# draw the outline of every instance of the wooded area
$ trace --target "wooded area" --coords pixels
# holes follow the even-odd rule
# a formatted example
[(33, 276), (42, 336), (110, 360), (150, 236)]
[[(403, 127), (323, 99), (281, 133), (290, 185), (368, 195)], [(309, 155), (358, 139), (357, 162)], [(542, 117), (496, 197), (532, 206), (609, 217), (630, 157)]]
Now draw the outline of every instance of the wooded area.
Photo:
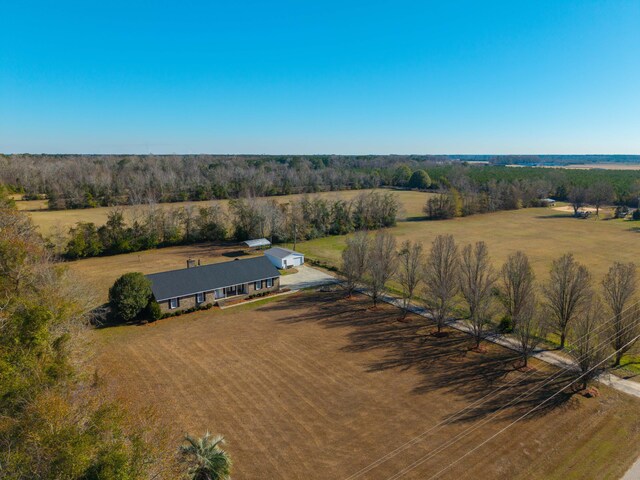
[(640, 187), (640, 171), (624, 170), (575, 170), (529, 167), (512, 168), (501, 165), (503, 157), (497, 157), (488, 165), (474, 165), (445, 156), (399, 156), (344, 156), (176, 155), (29, 155), (0, 155), (0, 182), (28, 198), (48, 197), (50, 209), (84, 208), (115, 205), (254, 197), (337, 190), (388, 187), (453, 190), (460, 194), (460, 204), (455, 207), (465, 214), (530, 206), (538, 199), (551, 195), (558, 200), (568, 200), (572, 189), (589, 187), (595, 184), (609, 184), (611, 202), (636, 206)]

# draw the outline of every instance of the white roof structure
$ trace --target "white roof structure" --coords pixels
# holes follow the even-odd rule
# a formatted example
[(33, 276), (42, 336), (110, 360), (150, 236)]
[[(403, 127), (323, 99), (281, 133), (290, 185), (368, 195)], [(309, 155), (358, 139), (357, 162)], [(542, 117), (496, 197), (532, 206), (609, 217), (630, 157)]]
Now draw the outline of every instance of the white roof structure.
[(247, 240), (243, 242), (246, 245), (251, 248), (262, 247), (271, 245), (271, 242), (265, 238), (261, 238), (259, 239), (255, 239)]

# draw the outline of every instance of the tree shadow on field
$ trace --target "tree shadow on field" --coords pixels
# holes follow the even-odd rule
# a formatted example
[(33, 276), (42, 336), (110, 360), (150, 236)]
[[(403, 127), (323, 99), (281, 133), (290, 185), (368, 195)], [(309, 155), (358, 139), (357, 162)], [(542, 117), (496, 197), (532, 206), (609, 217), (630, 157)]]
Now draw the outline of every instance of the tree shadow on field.
[[(278, 302), (261, 307), (265, 311), (278, 311), (280, 322), (293, 324), (311, 321), (327, 328), (349, 328), (348, 338), (350, 343), (342, 349), (348, 352), (381, 351), (381, 356), (365, 366), (368, 373), (396, 369), (402, 371), (412, 369), (420, 373), (420, 380), (412, 392), (419, 395), (438, 390), (464, 398), (467, 402), (467, 410), (448, 420), (459, 422), (473, 421), (496, 412), (500, 412), (500, 418), (517, 418), (556, 392), (575, 378), (570, 375), (559, 375), (550, 381), (545, 381), (550, 373), (537, 371), (523, 372), (518, 370), (520, 357), (517, 352), (491, 344), (484, 354), (473, 350), (474, 342), (470, 336), (457, 330), (446, 329), (448, 336), (440, 337), (431, 334), (436, 330), (433, 322), (421, 316), (410, 313), (405, 321), (399, 321), (401, 310), (387, 304), (371, 310), (372, 302), (368, 297), (359, 296), (353, 299), (345, 299), (343, 292), (303, 294), (289, 302)], [(541, 415), (563, 403), (571, 397), (571, 390), (558, 394), (530, 415)]]
[(536, 219), (563, 219), (574, 218), (578, 219), (573, 214), (566, 212), (564, 213), (556, 213), (552, 214), (540, 215), (535, 216)]

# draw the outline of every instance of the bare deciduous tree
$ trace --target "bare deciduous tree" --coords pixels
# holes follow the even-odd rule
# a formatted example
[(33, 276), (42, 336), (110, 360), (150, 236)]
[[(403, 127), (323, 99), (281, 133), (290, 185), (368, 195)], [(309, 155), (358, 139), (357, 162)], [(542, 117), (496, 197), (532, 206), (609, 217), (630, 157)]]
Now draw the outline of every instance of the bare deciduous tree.
[(460, 270), (460, 289), (469, 309), (469, 317), (468, 322), (478, 348), (485, 335), (487, 326), (490, 322), (492, 314), (492, 290), (497, 280), (497, 276), (490, 262), (487, 245), (481, 241), (473, 246), (469, 244), (463, 249)]
[(455, 297), (459, 287), (458, 275), (459, 271), (459, 252), (452, 235), (438, 235), (433, 242), (430, 253), (425, 266), (424, 272), (425, 294), (427, 305), (430, 309), (437, 324), (438, 333), (440, 333), (453, 307)]
[(616, 352), (614, 365), (618, 366), (623, 356), (633, 345), (628, 343), (638, 334), (638, 318), (634, 309), (627, 309), (629, 302), (635, 294), (637, 282), (636, 273), (636, 267), (634, 263), (624, 264), (615, 261), (603, 279), (604, 298), (611, 311), (613, 318), (611, 324), (611, 344)]
[(422, 273), (421, 269), (423, 262), (423, 245), (419, 242), (413, 243), (407, 239), (402, 245), (398, 254), (399, 264), (397, 275), (397, 279), (402, 288), (403, 306), (403, 319), (407, 314), (409, 304), (412, 299), (417, 288), (422, 279)]
[(388, 232), (382, 231), (375, 234), (369, 249), (368, 262), (368, 270), (367, 283), (369, 287), (374, 306), (377, 306), (378, 300), (385, 290), (388, 282), (394, 274), (397, 267), (396, 250), (396, 244), (395, 237)]
[(596, 216), (599, 216), (599, 210), (602, 205), (613, 201), (615, 197), (615, 192), (611, 183), (609, 182), (601, 181), (595, 183), (589, 187), (587, 194), (589, 201), (595, 206), (596, 210)]
[(527, 298), (518, 315), (514, 332), (522, 358), (524, 368), (528, 367), (528, 360), (533, 354), (535, 350), (546, 334), (546, 325), (536, 308), (537, 306), (535, 294)]
[(587, 202), (588, 196), (586, 188), (578, 186), (574, 186), (569, 189), (568, 195), (568, 199), (572, 206), (574, 211), (574, 216), (578, 216), (579, 210), (584, 207)]
[(597, 366), (602, 362), (605, 357), (606, 352), (605, 345), (602, 344), (603, 331), (602, 327), (605, 319), (605, 313), (602, 304), (598, 298), (594, 298), (589, 302), (589, 306), (585, 313), (577, 318), (573, 331), (574, 335), (573, 346), (571, 353), (575, 360), (581, 372), (583, 388), (587, 388), (589, 382), (597, 376), (600, 370)]
[(527, 255), (520, 251), (510, 254), (501, 270), (502, 282), (502, 293), (501, 298), (514, 328), (515, 326), (515, 320), (530, 296), (534, 294), (535, 290), (534, 281), (535, 277)]
[(549, 281), (544, 287), (544, 291), (551, 316), (553, 328), (560, 337), (560, 348), (564, 348), (568, 331), (573, 320), (584, 311), (592, 292), (590, 275), (587, 269), (576, 261), (572, 254), (566, 254), (553, 261)]
[(356, 288), (362, 281), (367, 268), (368, 253), (371, 241), (367, 232), (358, 232), (354, 235), (346, 239), (346, 247), (342, 253), (342, 271), (346, 279), (345, 283), (348, 295), (351, 296)]

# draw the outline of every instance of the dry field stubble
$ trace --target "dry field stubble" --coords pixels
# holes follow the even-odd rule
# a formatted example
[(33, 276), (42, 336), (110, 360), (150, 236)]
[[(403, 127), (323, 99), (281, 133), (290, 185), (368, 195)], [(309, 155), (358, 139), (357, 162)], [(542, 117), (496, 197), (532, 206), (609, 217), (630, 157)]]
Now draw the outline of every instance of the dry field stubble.
[[(593, 219), (575, 219), (567, 212), (562, 212), (549, 208), (531, 208), (518, 210), (498, 212), (440, 221), (409, 221), (401, 222), (389, 231), (395, 235), (398, 242), (405, 240), (422, 241), (427, 247), (438, 234), (452, 234), (460, 245), (484, 240), (488, 245), (490, 254), (496, 267), (500, 267), (510, 253), (520, 250), (526, 252), (540, 281), (546, 279), (553, 259), (571, 251), (577, 260), (585, 264), (593, 274), (596, 286), (614, 261), (627, 262), (638, 262), (638, 248), (640, 244), (640, 222), (615, 219)], [(338, 266), (345, 241), (343, 236), (323, 238), (299, 244), (298, 249), (310, 257)]]
[[(519, 375), (514, 369), (514, 352), (490, 345), (487, 355), (468, 351), (469, 337), (455, 331), (443, 339), (428, 335), (432, 328), (420, 317), (410, 316), (408, 324), (397, 322), (399, 311), (387, 305), (371, 312), (368, 299), (344, 300), (340, 294), (311, 292), (222, 312), (214, 310), (161, 321), (144, 327), (126, 326), (95, 331), (99, 371), (119, 396), (137, 406), (153, 405), (178, 440), (183, 433), (202, 434), (207, 430), (225, 435), (235, 463), (234, 479), (314, 479), (345, 478), (466, 406)], [(559, 396), (552, 408), (543, 409), (463, 460), (442, 477), (450, 479), (617, 479), (637, 456), (640, 421), (640, 402), (603, 387), (599, 398)], [(384, 480), (465, 429), (481, 426), (472, 434), (402, 478), (422, 480), (451, 462), (569, 380), (564, 378), (542, 389), (524, 404), (509, 408), (483, 427), (480, 422), (526, 388), (509, 389), (478, 408), (469, 410), (461, 419), (424, 437), (420, 442), (360, 477)], [(535, 362), (539, 370), (525, 386), (540, 385), (540, 379), (548, 367)]]
[[(79, 222), (92, 222), (99, 226), (106, 223), (109, 212), (115, 208), (122, 209), (125, 213), (126, 218), (131, 219), (140, 214), (141, 207), (137, 206), (104, 207), (85, 209), (50, 211), (46, 209), (46, 201), (42, 200), (16, 201), (18, 209), (27, 211), (34, 223), (44, 235), (49, 235), (58, 230), (65, 232), (72, 226)], [(398, 197), (401, 207), (400, 217), (420, 215), (429, 193), (413, 191), (393, 191)], [(198, 208), (218, 204), (226, 211), (228, 204), (228, 200), (213, 200), (198, 202), (194, 201), (158, 204), (164, 209), (177, 209), (190, 206)], [(322, 198), (350, 200), (363, 193), (370, 192), (374, 190), (350, 190), (346, 191), (337, 191), (309, 194), (310, 197), (318, 196)], [(267, 200), (272, 199), (284, 204), (304, 197), (300, 194), (282, 196), (266, 197)]]

